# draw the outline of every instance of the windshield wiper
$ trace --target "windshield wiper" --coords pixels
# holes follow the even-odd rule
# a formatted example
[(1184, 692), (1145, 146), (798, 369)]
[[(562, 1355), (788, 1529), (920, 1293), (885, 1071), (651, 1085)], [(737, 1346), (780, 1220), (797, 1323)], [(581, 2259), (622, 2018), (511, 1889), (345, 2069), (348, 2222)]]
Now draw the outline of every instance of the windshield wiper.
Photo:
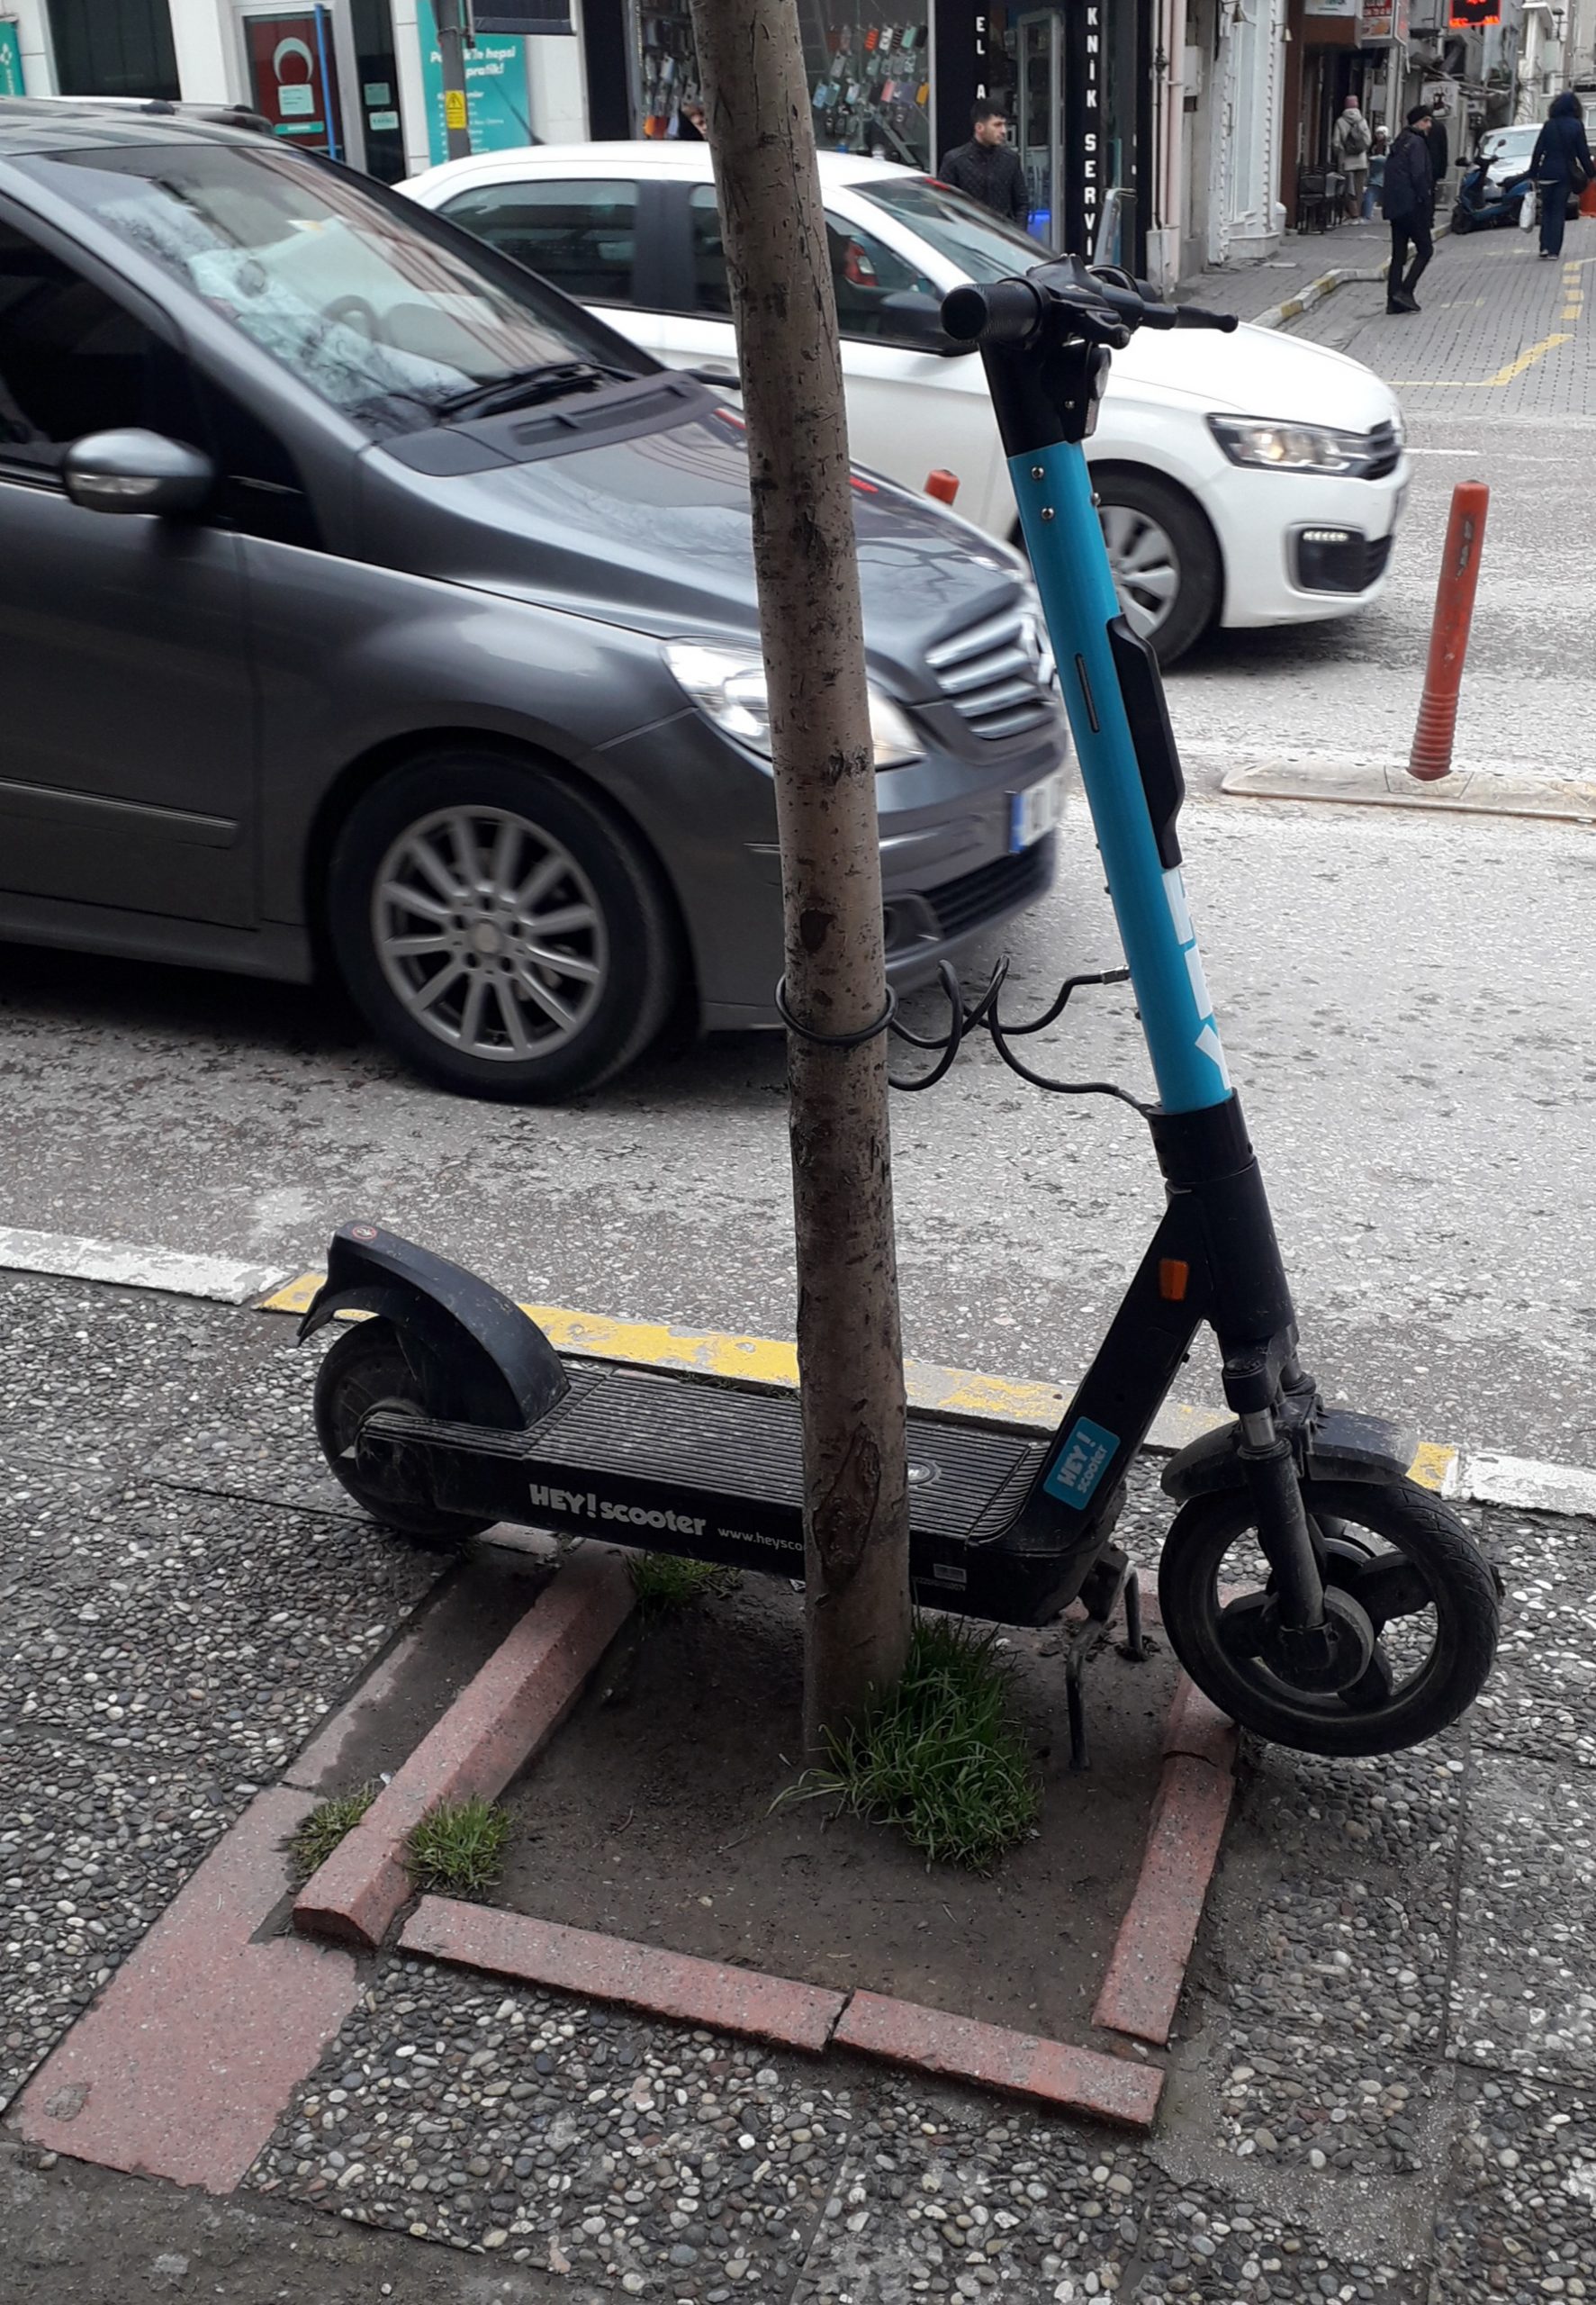
[(451, 393), (432, 403), (436, 418), (445, 421), (491, 414), (599, 389), (609, 381), (632, 381), (632, 372), (611, 366), (576, 360), (542, 364), (518, 371), (485, 384)]

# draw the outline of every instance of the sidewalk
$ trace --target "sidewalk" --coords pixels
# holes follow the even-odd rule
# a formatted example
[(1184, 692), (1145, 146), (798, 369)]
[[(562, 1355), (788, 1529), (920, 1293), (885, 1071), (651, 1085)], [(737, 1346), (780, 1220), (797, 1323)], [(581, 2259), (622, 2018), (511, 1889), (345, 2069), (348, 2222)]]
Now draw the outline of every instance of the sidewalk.
[(1287, 234), (1275, 256), (1203, 270), (1182, 280), (1175, 290), (1176, 302), (1199, 303), (1253, 321), (1280, 305), (1303, 298), (1305, 293), (1330, 272), (1375, 270), (1388, 258), (1389, 229), (1377, 217), (1370, 221), (1343, 224), (1324, 233)]
[[(1108, 2295), (1140, 2305), (1455, 2305), (1596, 2297), (1596, 1722), (1586, 1631), (1596, 1613), (1596, 1525), (1483, 1505), (1467, 1516), (1502, 1565), (1510, 1594), (1498, 1675), (1469, 1721), (1422, 1751), (1344, 1766), (1257, 1748), (1250, 1756), (1169, 2056), (1165, 2112), (1148, 2142), (843, 2060), (825, 2063), (384, 1952), (360, 1964), (350, 2012), (234, 2193), (211, 2198), (0, 2139), (9, 2300), (25, 2305), (138, 2305), (150, 2297), (422, 2305), (907, 2305), (923, 2298), (1071, 2305)], [(0, 2102), (68, 2030), (221, 1833), (287, 1772), (304, 1740), (433, 1592), (440, 1564), (373, 1531), (324, 1477), (310, 1431), (313, 1362), (281, 1316), (89, 1284), (10, 1278), (0, 1350)], [(1168, 1510), (1147, 1478), (1121, 1531), (1149, 1559)]]

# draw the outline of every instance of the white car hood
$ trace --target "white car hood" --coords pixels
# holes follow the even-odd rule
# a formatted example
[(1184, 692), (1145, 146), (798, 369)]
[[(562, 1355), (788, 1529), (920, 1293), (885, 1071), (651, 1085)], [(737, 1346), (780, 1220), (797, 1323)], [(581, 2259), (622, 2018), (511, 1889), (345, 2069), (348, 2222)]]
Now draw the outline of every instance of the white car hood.
[(1400, 406), (1389, 386), (1363, 365), (1334, 350), (1245, 324), (1231, 333), (1195, 330), (1165, 332), (1141, 328), (1126, 348), (1114, 354), (1109, 391), (1117, 397), (1148, 388), (1214, 411), (1361, 431), (1394, 418)]

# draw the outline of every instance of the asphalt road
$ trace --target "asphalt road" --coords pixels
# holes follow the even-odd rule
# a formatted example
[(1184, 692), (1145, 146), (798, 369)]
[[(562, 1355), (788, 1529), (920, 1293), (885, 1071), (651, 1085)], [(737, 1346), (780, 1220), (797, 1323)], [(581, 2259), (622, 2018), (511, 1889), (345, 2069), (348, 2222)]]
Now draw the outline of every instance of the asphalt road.
[[(1417, 393), (1418, 474), (1410, 523), (1384, 601), (1358, 619), (1300, 633), (1216, 640), (1171, 681), (1173, 712), (1194, 764), (1187, 867), (1231, 1058), (1274, 1189), (1310, 1359), (1334, 1395), (1413, 1415), (1425, 1437), (1584, 1464), (1596, 1462), (1584, 1370), (1596, 1325), (1582, 1248), (1596, 1239), (1590, 1153), (1596, 1108), (1595, 840), (1568, 827), (1224, 800), (1214, 789), (1221, 758), (1270, 750), (1402, 752), (1412, 722), (1447, 490), (1465, 471), (1496, 486), (1463, 724), (1468, 756), (1588, 772), (1592, 620), (1582, 565), (1596, 456), (1596, 422), (1517, 390), (1500, 409), (1488, 391)], [(515, 1111), (448, 1099), (398, 1073), (324, 995), (10, 948), (0, 958), (0, 1223), (249, 1258), (293, 1270), (315, 1266), (335, 1222), (371, 1216), (473, 1264), (518, 1292), (609, 1314), (788, 1335), (793, 1307), (780, 1048), (767, 1038), (714, 1042), (565, 1111)], [(1121, 1106), (1044, 1098), (975, 1053), (935, 1093), (897, 1107), (895, 1150), (906, 1344), (916, 1356), (1013, 1375), (1067, 1378), (1083, 1365), (1157, 1215), (1159, 1185), (1141, 1124)], [(1057, 891), (1012, 933), (1016, 1003), (1116, 954), (1082, 813), (1067, 825)], [(1146, 1076), (1124, 993), (1100, 994), (1051, 1053), (1058, 1067), (1133, 1082)], [(1370, 292), (1345, 289), (1315, 322), (1353, 328), (1357, 354), (1406, 376), (1426, 341), (1361, 312)], [(1509, 321), (1482, 308), (1451, 326), (1456, 357), (1488, 373)], [(1437, 259), (1435, 303), (1451, 268), (1508, 263), (1484, 240)], [(1210, 1356), (1199, 1347), (1185, 1397), (1214, 1397)], [(1551, 354), (1537, 364), (1546, 395), (1569, 397)], [(1555, 357), (1590, 359), (1589, 323)], [(1522, 303), (1533, 285), (1518, 249), (1511, 291)]]

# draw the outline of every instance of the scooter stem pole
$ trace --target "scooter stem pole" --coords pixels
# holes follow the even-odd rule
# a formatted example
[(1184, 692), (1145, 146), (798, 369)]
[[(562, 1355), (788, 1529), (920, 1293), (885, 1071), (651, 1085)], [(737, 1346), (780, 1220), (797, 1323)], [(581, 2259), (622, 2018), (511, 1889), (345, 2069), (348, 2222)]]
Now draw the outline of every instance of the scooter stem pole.
[(1178, 863), (1164, 865), (1109, 629), (1121, 610), (1102, 539), (1086, 459), (1078, 443), (1067, 440), (1011, 456), (1009, 463), (1023, 532), (1051, 637), (1100, 853), (1162, 1105), (1169, 1112), (1197, 1111), (1228, 1100), (1231, 1086)]

